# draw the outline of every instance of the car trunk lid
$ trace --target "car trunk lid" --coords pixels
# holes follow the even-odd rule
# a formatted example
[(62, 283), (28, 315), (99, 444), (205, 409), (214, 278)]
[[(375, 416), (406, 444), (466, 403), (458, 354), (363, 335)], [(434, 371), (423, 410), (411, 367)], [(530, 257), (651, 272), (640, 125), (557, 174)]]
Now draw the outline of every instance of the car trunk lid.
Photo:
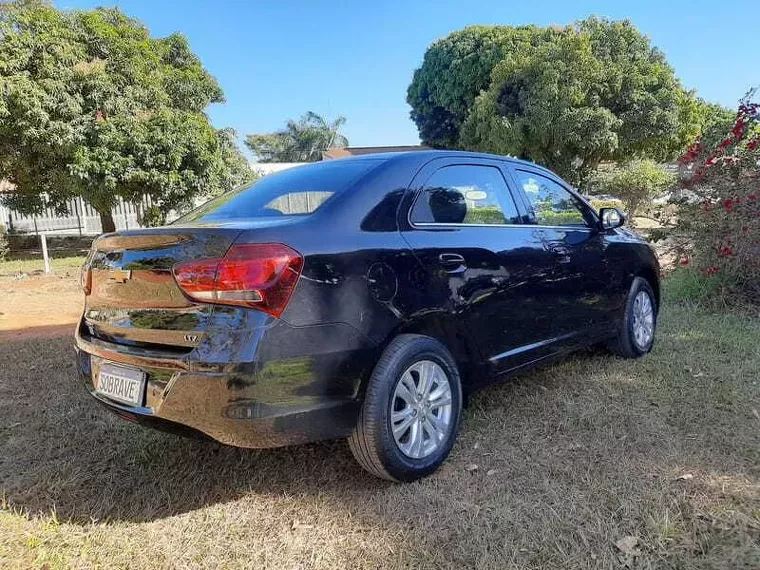
[(171, 227), (121, 232), (105, 236), (95, 241), (87, 262), (90, 273), (90, 292), (86, 295), (83, 325), (92, 337), (113, 343), (160, 349), (182, 353), (191, 351), (199, 342), (210, 321), (214, 308), (211, 304), (194, 302), (186, 297), (173, 276), (172, 269), (176, 264), (192, 260), (222, 257), (240, 233), (240, 228), (207, 226), (200, 227)]

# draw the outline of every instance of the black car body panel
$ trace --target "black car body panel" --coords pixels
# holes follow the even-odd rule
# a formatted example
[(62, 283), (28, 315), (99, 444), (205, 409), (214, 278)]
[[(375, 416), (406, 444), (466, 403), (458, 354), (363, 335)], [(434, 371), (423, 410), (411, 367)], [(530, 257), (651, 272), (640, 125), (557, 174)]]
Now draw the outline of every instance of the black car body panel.
[[(91, 289), (76, 336), (80, 374), (87, 388), (99, 401), (123, 417), (163, 428), (186, 428), (234, 446), (265, 447), (347, 436), (355, 425), (365, 383), (385, 346), (400, 332), (417, 332), (437, 337), (450, 349), (462, 367), (466, 390), (475, 389), (495, 375), (508, 373), (613, 335), (621, 317), (628, 290), (635, 276), (646, 277), (659, 297), (659, 268), (651, 247), (629, 230), (600, 230), (592, 208), (583, 202), (590, 227), (539, 226), (531, 218), (531, 205), (517, 183), (515, 169), (526, 169), (566, 187), (560, 179), (538, 166), (513, 159), (463, 152), (424, 151), (338, 160), (335, 164), (364, 160), (360, 176), (307, 215), (285, 215), (250, 218), (182, 220), (164, 228), (118, 232), (97, 239), (87, 263), (91, 269)], [(182, 261), (222, 257), (232, 244), (286, 244), (304, 258), (300, 276), (285, 310), (278, 317), (247, 307), (198, 302), (185, 295), (175, 280), (171, 268)], [(514, 217), (509, 224), (415, 223), (409, 215), (427, 180), (441, 168), (461, 165), (486, 166), (514, 203)], [(124, 405), (97, 392), (93, 381), (104, 361), (145, 372), (145, 391), (140, 405)]]

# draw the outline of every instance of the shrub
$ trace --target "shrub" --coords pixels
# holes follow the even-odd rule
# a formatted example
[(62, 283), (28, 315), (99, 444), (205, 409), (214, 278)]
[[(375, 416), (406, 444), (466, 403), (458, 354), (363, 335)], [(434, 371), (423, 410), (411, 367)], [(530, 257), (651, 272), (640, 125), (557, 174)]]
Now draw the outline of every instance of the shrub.
[(668, 302), (684, 302), (712, 308), (722, 308), (725, 300), (719, 292), (728, 285), (725, 281), (726, 276), (719, 274), (706, 275), (691, 267), (681, 266), (671, 272), (665, 284), (664, 294)]
[(732, 130), (723, 139), (711, 145), (696, 141), (680, 159), (686, 173), (682, 182), (689, 199), (684, 199), (679, 208), (678, 233), (688, 238), (689, 247), (682, 253), (681, 264), (692, 268), (704, 277), (721, 276), (721, 286), (715, 290), (717, 294), (738, 298), (760, 304), (760, 103), (753, 101), (754, 91), (750, 91), (740, 103)]
[(5, 228), (4, 224), (0, 224), (0, 261), (5, 260), (8, 254), (9, 250), (9, 245)]
[(597, 211), (603, 208), (613, 208), (624, 209), (625, 207), (621, 200), (611, 199), (599, 199), (592, 196), (588, 198), (590, 203)]
[(588, 185), (589, 192), (593, 194), (608, 194), (620, 199), (623, 203), (626, 212), (631, 220), (640, 211), (643, 206), (650, 205), (655, 198), (659, 197), (667, 190), (676, 184), (676, 176), (666, 171), (658, 164), (651, 160), (635, 160), (623, 164), (596, 170)]
[(479, 208), (468, 208), (464, 222), (467, 223), (490, 224), (504, 224), (505, 220), (504, 215), (499, 207), (481, 207)]

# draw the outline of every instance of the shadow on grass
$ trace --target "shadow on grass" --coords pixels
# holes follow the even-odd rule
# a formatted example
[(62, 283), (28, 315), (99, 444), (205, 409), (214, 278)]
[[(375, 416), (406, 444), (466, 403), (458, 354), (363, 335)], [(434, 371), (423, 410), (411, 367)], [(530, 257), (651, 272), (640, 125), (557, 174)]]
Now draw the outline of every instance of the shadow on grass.
[(229, 501), (247, 493), (286, 494), (319, 494), (338, 489), (360, 492), (388, 485), (366, 475), (354, 462), (346, 445), (340, 441), (266, 450), (251, 450), (229, 447), (209, 441), (194, 440), (143, 428), (118, 419), (91, 399), (77, 379), (71, 338), (5, 340), (0, 350), (3, 362), (7, 362), (0, 385), (0, 485), (9, 506), (31, 514), (55, 512), (60, 519), (89, 523), (92, 519), (146, 521), (186, 512), (211, 504)]
[[(590, 351), (560, 365), (521, 376), (507, 385), (490, 387), (474, 398), (452, 456), (435, 476), (411, 485), (394, 485), (370, 477), (357, 466), (343, 441), (259, 451), (237, 449), (157, 432), (126, 423), (95, 404), (77, 381), (70, 337), (0, 342), (0, 493), (8, 508), (31, 514), (56, 512), (58, 519), (86, 526), (93, 521), (153, 521), (235, 501), (260, 509), (238, 509), (255, 526), (263, 509), (279, 520), (296, 520), (306, 510), (313, 516), (342, 516), (341, 523), (331, 522), (337, 533), (362, 527), (401, 539), (431, 567), (611, 567), (619, 563), (615, 541), (625, 536), (638, 536), (647, 561), (677, 568), (685, 555), (697, 567), (750, 567), (760, 549), (753, 513), (759, 508), (756, 438), (748, 429), (746, 414), (757, 405), (757, 390), (749, 376), (760, 356), (751, 351), (758, 330), (684, 318), (667, 323), (656, 351), (645, 359), (629, 363)], [(689, 327), (706, 328), (709, 339), (682, 339), (681, 331)], [(712, 379), (724, 377), (728, 369), (737, 376), (730, 391)], [(744, 486), (735, 492), (717, 483), (723, 475)], [(733, 364), (738, 354), (746, 357), (741, 366)], [(693, 481), (678, 479), (685, 472), (693, 474)], [(200, 525), (209, 510), (193, 519)]]
[[(7, 342), (0, 351), (6, 354), (8, 381), (0, 383), (0, 451), (0, 485), (10, 506), (31, 514), (56, 512), (58, 518), (84, 523), (96, 520), (148, 521), (194, 510), (211, 504), (228, 502), (246, 494), (315, 495), (328, 493), (351, 505), (362, 506), (366, 495), (394, 485), (367, 475), (355, 462), (345, 442), (339, 441), (263, 450), (241, 449), (150, 430), (119, 419), (93, 400), (79, 383), (74, 364), (72, 341), (67, 335), (56, 338), (29, 338)], [(546, 387), (528, 382), (524, 386), (539, 398)], [(589, 360), (599, 353), (586, 352), (576, 358)]]
[[(331, 495), (344, 503), (364, 509), (367, 496), (395, 486), (366, 474), (354, 461), (345, 441), (324, 442), (276, 449), (253, 450), (228, 447), (209, 440), (197, 440), (147, 429), (119, 419), (91, 398), (77, 378), (69, 329), (53, 329), (44, 337), (4, 338), (0, 355), (7, 364), (0, 387), (0, 487), (10, 508), (17, 508), (28, 514), (56, 512), (57, 518), (85, 524), (94, 520), (150, 521), (233, 500), (245, 494), (290, 495)], [(592, 351), (578, 357), (593, 358)], [(532, 388), (540, 396), (542, 386)]]

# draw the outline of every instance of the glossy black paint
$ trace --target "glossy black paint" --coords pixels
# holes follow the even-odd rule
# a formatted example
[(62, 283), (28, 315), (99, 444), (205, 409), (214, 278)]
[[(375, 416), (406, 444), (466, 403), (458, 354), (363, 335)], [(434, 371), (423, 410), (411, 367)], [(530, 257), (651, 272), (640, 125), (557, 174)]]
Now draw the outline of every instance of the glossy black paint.
[[(555, 175), (533, 164), (495, 156), (460, 152), (426, 151), (361, 157), (376, 164), (367, 174), (311, 215), (191, 223), (107, 235), (96, 241), (88, 262), (93, 269), (93, 286), (76, 336), (80, 374), (93, 395), (112, 410), (142, 423), (183, 426), (229, 444), (250, 447), (266, 447), (348, 435), (355, 423), (365, 383), (382, 350), (398, 333), (415, 332), (434, 336), (446, 344), (460, 365), (467, 391), (492, 379), (613, 335), (622, 316), (626, 295), (635, 276), (645, 276), (659, 296), (659, 269), (653, 252), (643, 240), (623, 228), (603, 230), (594, 211), (588, 211), (593, 227), (555, 227), (530, 225), (527, 199), (513, 177), (513, 168), (529, 169), (564, 185)], [(171, 267), (182, 260), (221, 256), (232, 243), (285, 243), (305, 257), (302, 274), (288, 306), (279, 319), (251, 309), (195, 303), (185, 297), (172, 278)], [(471, 225), (412, 225), (408, 213), (425, 180), (439, 168), (460, 164), (487, 165), (499, 169), (519, 211), (521, 223), (501, 226)], [(104, 360), (146, 370), (148, 386), (142, 407), (125, 406), (94, 394), (92, 376)]]

